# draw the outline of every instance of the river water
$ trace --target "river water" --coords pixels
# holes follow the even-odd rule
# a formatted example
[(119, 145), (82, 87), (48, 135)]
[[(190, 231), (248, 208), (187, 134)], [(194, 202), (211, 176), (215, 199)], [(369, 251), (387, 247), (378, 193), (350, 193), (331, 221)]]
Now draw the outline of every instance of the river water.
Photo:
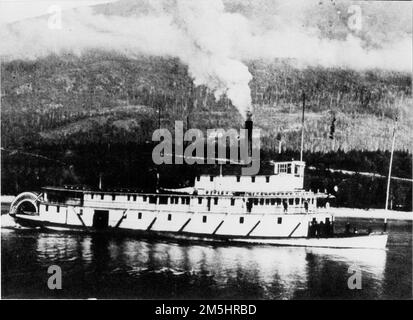
[[(390, 220), (388, 229), (390, 236), (387, 250), (309, 248), (264, 246), (233, 246), (181, 243), (99, 235), (89, 235), (14, 229), (1, 229), (2, 298), (117, 298), (140, 299), (346, 299), (412, 299), (412, 226), (410, 222), (401, 222)], [(62, 271), (62, 290), (50, 290), (47, 285), (49, 275), (46, 270), (52, 265), (58, 265)], [(361, 289), (349, 289), (348, 280), (355, 273), (351, 270), (360, 270)], [(360, 228), (369, 223), (378, 229), (381, 223), (374, 221), (352, 219), (352, 223)]]

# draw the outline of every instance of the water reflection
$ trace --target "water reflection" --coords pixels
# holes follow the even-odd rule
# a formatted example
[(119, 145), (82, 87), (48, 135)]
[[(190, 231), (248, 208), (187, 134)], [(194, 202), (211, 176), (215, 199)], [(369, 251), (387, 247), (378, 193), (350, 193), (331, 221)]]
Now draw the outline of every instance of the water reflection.
[(92, 296), (103, 297), (111, 297), (119, 295), (131, 298), (174, 298), (202, 298), (262, 298), (281, 299), (321, 297), (336, 297), (357, 298), (361, 295), (347, 288), (348, 270), (350, 266), (356, 265), (363, 272), (363, 286), (369, 290), (360, 296), (375, 297), (382, 294), (387, 252), (382, 250), (310, 248), (262, 246), (228, 246), (194, 245), (147, 241), (125, 238), (109, 238), (105, 236), (78, 236), (62, 234), (36, 234), (36, 257), (41, 265), (56, 263), (65, 266), (65, 271), (70, 273), (75, 283)]

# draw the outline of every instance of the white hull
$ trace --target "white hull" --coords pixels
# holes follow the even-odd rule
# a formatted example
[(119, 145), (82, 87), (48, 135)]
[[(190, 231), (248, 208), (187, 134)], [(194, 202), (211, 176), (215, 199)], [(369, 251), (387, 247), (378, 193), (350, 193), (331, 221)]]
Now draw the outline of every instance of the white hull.
[[(128, 228), (120, 228), (110, 227), (104, 230), (99, 230), (99, 232), (103, 232), (120, 233), (125, 232), (139, 236), (157, 238), (167, 238), (180, 240), (233, 243), (258, 244), (284, 246), (316, 247), (331, 248), (348, 248), (371, 249), (385, 249), (389, 235), (385, 233), (374, 233), (367, 235), (338, 236), (322, 238), (296, 237), (274, 237), (246, 236), (232, 235), (228, 233), (224, 235), (220, 234), (205, 234), (189, 232), (179, 232), (168, 230), (162, 230), (162, 228), (152, 231)], [(26, 225), (30, 225), (56, 231), (81, 231), (92, 232), (96, 231), (94, 228), (75, 225), (52, 223), (42, 220), (35, 216), (16, 215), (17, 222)]]
[(357, 236), (344, 237), (322, 238), (300, 238), (278, 239), (234, 239), (235, 241), (249, 243), (268, 244), (284, 246), (293, 246), (316, 247), (343, 248), (356, 248), (379, 249), (385, 249), (387, 244), (388, 236), (387, 234), (373, 234), (369, 235)]

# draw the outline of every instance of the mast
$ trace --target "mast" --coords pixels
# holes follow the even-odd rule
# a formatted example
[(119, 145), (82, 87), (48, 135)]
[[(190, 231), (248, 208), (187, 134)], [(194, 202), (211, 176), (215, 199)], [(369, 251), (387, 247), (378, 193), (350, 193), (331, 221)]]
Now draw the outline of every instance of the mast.
[[(391, 153), (389, 167), (389, 171), (387, 183), (386, 196), (385, 211), (388, 211), (389, 193), (390, 189), (391, 175), (392, 167), (393, 157), (395, 142), (396, 133), (397, 121), (397, 117), (394, 124), (393, 132), (392, 141)], [(383, 231), (386, 232), (387, 230), (387, 215), (384, 220), (384, 222)]]
[(303, 161), (303, 155), (304, 137), (304, 121), (305, 103), (305, 94), (303, 91), (302, 96), (302, 121), (301, 126), (302, 124), (301, 133), (301, 140), (300, 157), (300, 161)]
[(389, 196), (390, 187), (391, 177), (392, 166), (394, 149), (395, 145), (396, 132), (397, 122), (397, 117), (394, 126), (392, 140), (391, 155), (390, 160), (388, 177), (386, 195), (386, 201), (385, 208), (386, 212), (388, 210)]

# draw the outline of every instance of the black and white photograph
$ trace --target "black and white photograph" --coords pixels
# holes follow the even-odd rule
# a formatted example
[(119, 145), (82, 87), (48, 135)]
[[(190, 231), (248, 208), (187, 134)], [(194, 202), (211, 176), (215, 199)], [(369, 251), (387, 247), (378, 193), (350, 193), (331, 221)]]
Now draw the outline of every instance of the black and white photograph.
[(1, 300), (150, 300), (149, 314), (158, 319), (238, 315), (253, 318), (260, 312), (257, 300), (409, 300), (413, 299), (412, 270), (412, 163), (413, 129), (412, 66), (412, 1), (288, 0), (0, 0), (1, 218)]

